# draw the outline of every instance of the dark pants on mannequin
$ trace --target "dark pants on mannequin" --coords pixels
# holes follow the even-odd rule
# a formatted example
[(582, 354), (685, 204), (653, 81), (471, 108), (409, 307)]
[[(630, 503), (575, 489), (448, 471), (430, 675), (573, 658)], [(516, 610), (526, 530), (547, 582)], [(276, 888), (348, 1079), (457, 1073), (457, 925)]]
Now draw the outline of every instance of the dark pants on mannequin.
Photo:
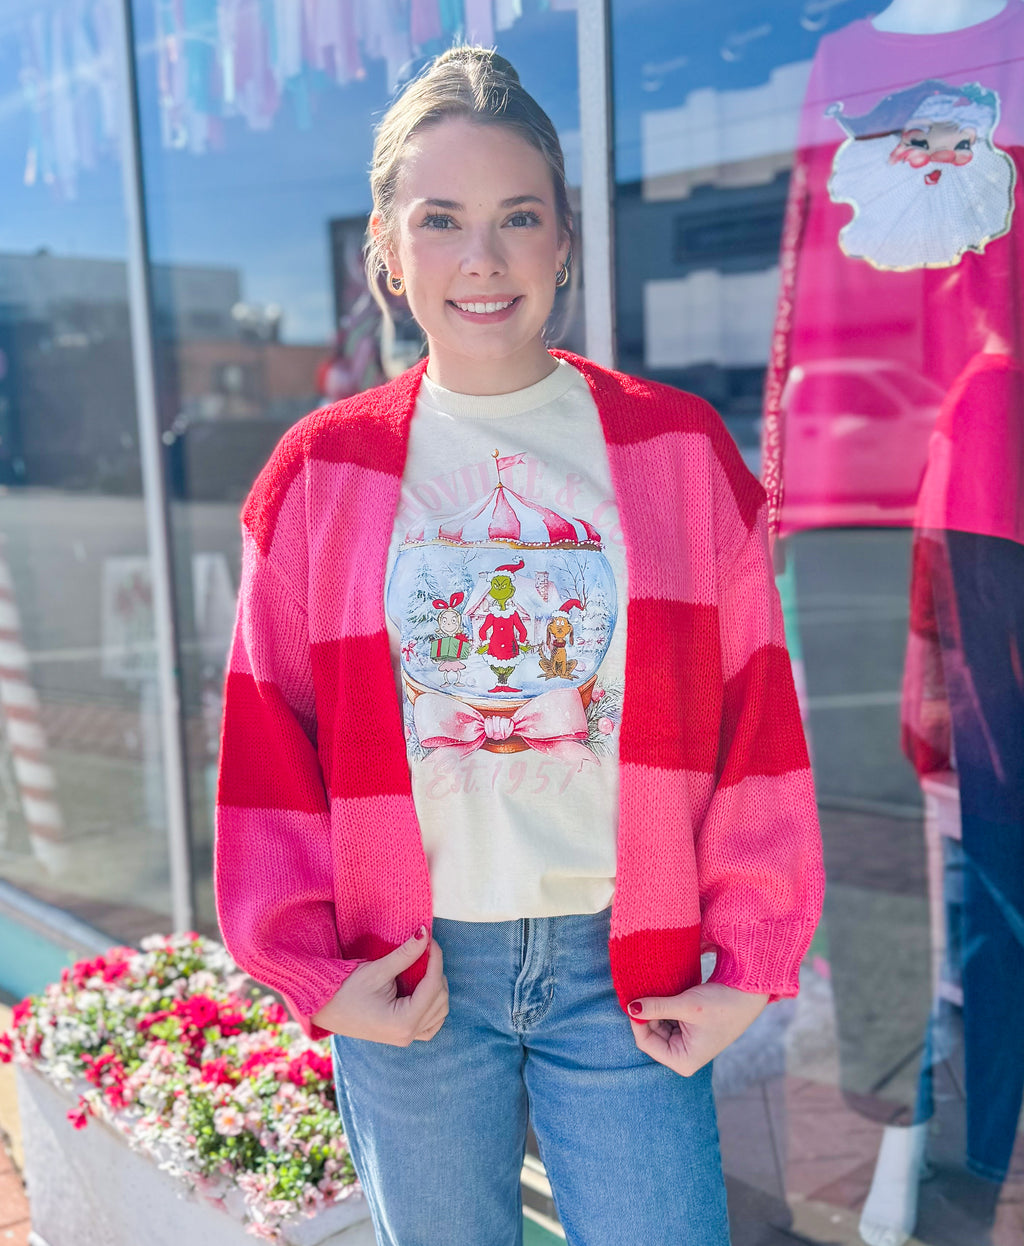
[[(1014, 1146), (1024, 1090), (1024, 726), (1024, 545), (993, 537), (951, 531), (946, 534), (955, 602), (936, 603), (942, 640), (961, 802), (963, 891), (961, 918), (961, 957), (968, 1168), (993, 1181), (1004, 1180)], [(931, 1064), (941, 1046), (932, 1028), (922, 1078), (918, 1120), (932, 1114)]]

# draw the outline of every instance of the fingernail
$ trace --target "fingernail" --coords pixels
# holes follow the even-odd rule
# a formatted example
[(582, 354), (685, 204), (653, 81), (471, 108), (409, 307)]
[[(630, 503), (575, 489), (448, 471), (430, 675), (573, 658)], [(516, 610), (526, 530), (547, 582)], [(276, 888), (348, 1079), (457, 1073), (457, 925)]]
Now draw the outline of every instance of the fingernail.
[(628, 1006), (629, 1012), (634, 1016), (639, 1017), (643, 1010), (643, 1005), (638, 1001), (633, 1001)]
[(417, 931), (414, 937), (417, 941), (419, 941), (426, 937), (427, 931), (426, 925), (421, 925)]

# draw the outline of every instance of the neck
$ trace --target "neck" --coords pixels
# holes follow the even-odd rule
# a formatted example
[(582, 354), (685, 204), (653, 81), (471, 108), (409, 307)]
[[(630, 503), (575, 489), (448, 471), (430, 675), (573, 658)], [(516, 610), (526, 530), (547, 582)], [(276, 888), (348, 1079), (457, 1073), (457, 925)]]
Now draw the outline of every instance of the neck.
[(894, 0), (885, 10), (871, 20), (877, 30), (896, 33), (927, 34), (946, 33), (971, 27), (991, 19), (1006, 8), (1008, 0)]
[(513, 355), (498, 359), (478, 359), (455, 355), (431, 342), (426, 374), (434, 383), (457, 393), (482, 396), (511, 393), (537, 383), (549, 375), (558, 365), (545, 346), (539, 337)]

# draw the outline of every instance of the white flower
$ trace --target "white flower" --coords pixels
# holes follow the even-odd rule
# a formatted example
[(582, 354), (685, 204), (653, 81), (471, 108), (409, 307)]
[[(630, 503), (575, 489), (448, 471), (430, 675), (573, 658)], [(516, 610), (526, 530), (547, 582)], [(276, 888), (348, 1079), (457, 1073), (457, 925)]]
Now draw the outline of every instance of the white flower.
[(243, 1108), (250, 1108), (257, 1104), (259, 1100), (258, 1096), (251, 1082), (246, 1080), (239, 1083), (233, 1093), (233, 1097), (236, 1104)]
[(242, 1132), (245, 1126), (244, 1115), (236, 1106), (229, 1104), (216, 1110), (214, 1114), (214, 1125), (217, 1132), (223, 1136), (236, 1136)]

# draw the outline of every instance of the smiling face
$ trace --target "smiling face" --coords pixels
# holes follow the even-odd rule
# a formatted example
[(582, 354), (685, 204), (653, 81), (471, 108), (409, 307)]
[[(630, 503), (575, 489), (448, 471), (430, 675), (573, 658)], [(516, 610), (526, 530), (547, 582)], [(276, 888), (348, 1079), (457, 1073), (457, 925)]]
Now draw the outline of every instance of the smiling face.
[(384, 247), (390, 273), (404, 278), (410, 308), (429, 343), (428, 375), (439, 384), (462, 393), (505, 393), (535, 383), (549, 373), (553, 365), (541, 335), (554, 300), (556, 276), (566, 258), (570, 243), (559, 227), (552, 175), (543, 155), (516, 132), (505, 126), (452, 117), (421, 129), (408, 141), (396, 189), (393, 230)]
[(912, 121), (902, 133), (899, 141), (888, 159), (891, 164), (905, 162), (917, 170), (932, 166), (923, 178), (928, 185), (937, 185), (942, 173), (942, 165), (962, 167), (971, 163), (978, 136), (976, 129), (971, 126), (961, 127), (953, 121), (930, 124)]
[(443, 635), (450, 636), (454, 636), (460, 630), (461, 624), (461, 617), (458, 611), (453, 609), (447, 609), (439, 613), (437, 622), (440, 631)]

